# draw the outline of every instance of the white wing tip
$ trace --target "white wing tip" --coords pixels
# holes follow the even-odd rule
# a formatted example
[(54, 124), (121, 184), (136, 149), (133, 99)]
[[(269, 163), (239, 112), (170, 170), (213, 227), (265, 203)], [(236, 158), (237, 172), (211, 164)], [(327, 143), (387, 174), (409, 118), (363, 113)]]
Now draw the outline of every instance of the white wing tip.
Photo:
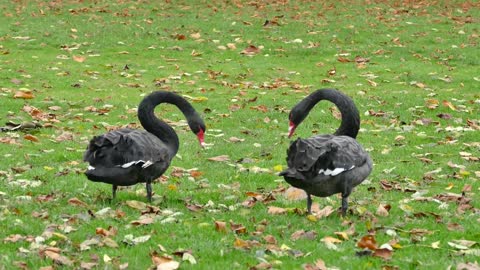
[(322, 174), (329, 176), (335, 176), (345, 171), (347, 171), (352, 169), (356, 166), (352, 165), (349, 169), (341, 168), (336, 168), (332, 170), (331, 170), (327, 168), (326, 170), (322, 169), (319, 170), (318, 174)]
[(95, 167), (94, 167), (90, 165), (89, 165), (87, 169), (88, 170), (95, 170)]
[(136, 165), (140, 163), (143, 163), (142, 168), (146, 168), (154, 164), (153, 162), (149, 160), (147, 161), (141, 160), (137, 160), (139, 161), (132, 161), (119, 166), (123, 168), (128, 168), (132, 166), (132, 165)]

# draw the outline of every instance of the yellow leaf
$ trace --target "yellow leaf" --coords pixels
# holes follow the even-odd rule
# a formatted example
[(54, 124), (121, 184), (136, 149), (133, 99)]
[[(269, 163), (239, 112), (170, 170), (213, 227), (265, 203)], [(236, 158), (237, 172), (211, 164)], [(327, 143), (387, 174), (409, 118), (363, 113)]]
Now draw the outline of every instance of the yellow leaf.
[(333, 244), (337, 243), (341, 243), (343, 241), (339, 239), (334, 237), (328, 236), (326, 236), (320, 241), (324, 242), (333, 243)]
[(273, 168), (275, 172), (279, 172), (283, 171), (283, 166), (281, 165), (275, 165)]
[(176, 191), (177, 190), (177, 186), (173, 184), (169, 184), (168, 187), (169, 190)]
[(317, 220), (317, 219), (314, 215), (310, 214), (308, 216), (307, 214), (307, 219), (312, 222), (316, 222)]
[(335, 236), (336, 235), (342, 239), (345, 240), (349, 240), (348, 234), (345, 232), (335, 232)]
[(53, 167), (45, 166), (43, 168), (48, 171), (50, 171), (54, 169)]
[(449, 183), (447, 187), (446, 186), (445, 190), (449, 190), (453, 188), (454, 186), (454, 184), (453, 183)]

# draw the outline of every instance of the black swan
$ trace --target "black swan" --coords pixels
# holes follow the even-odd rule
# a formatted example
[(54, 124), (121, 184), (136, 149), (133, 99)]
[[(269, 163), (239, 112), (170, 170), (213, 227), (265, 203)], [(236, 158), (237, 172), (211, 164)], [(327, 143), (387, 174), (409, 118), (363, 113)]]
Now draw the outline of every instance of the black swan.
[(293, 135), (297, 126), (303, 121), (313, 107), (321, 100), (327, 100), (335, 104), (342, 114), (341, 124), (334, 134), (320, 135), (304, 139), (299, 138), (291, 143), (287, 153), (287, 160), (288, 168), (280, 173), (289, 184), (297, 188), (303, 189), (307, 194), (307, 212), (311, 214), (312, 196), (326, 197), (338, 193), (342, 194), (342, 215), (345, 215), (348, 207), (348, 198), (354, 187), (366, 179), (372, 169), (372, 161), (368, 154), (356, 140), (360, 125), (360, 118), (359, 113), (353, 101), (347, 96), (337, 90), (329, 89), (321, 89), (312, 93), (293, 107), (289, 115), (289, 138)]
[(162, 91), (158, 91), (150, 94), (143, 99), (138, 108), (138, 119), (145, 130), (130, 129), (126, 128), (112, 131), (102, 135), (93, 137), (88, 146), (83, 158), (89, 165), (85, 173), (88, 179), (95, 182), (101, 182), (112, 184), (112, 194), (115, 199), (117, 186), (127, 186), (146, 182), (147, 198), (150, 202), (152, 198), (152, 191), (151, 182), (162, 175), (169, 166), (172, 159), (177, 153), (179, 146), (179, 139), (173, 128), (156, 117), (154, 113), (155, 107), (162, 103), (172, 104), (178, 107), (187, 119), (189, 127), (196, 135), (202, 147), (204, 146), (204, 133), (206, 129), (204, 122), (189, 102), (175, 93)]

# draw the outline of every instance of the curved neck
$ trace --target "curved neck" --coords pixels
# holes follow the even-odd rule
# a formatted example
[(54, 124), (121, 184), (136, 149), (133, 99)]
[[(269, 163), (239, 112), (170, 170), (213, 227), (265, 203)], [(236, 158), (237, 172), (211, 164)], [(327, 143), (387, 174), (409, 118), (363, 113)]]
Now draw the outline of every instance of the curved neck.
[(360, 126), (360, 116), (358, 111), (352, 99), (339, 91), (332, 89), (321, 89), (312, 93), (303, 100), (295, 107), (300, 106), (301, 110), (303, 110), (303, 114), (306, 116), (310, 111), (319, 101), (323, 100), (327, 100), (335, 104), (341, 113), (342, 117), (340, 127), (335, 131), (334, 135), (343, 135), (351, 137), (356, 139)]
[(190, 119), (198, 115), (194, 109), (185, 99), (178, 95), (171, 92), (158, 91), (152, 93), (144, 98), (141, 102), (138, 108), (138, 119), (145, 130), (153, 134), (166, 144), (169, 150), (170, 156), (171, 157), (175, 156), (179, 148), (179, 140), (177, 135), (173, 128), (163, 121), (156, 117), (154, 111), (156, 106), (162, 103), (167, 103), (172, 104), (179, 108), (187, 119)]

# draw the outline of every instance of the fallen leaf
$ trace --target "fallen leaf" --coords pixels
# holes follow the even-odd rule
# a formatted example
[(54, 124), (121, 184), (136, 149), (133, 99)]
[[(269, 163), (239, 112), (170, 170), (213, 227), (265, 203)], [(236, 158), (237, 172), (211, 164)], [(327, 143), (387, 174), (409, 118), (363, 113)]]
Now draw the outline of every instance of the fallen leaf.
[(85, 56), (81, 56), (73, 55), (72, 59), (77, 62), (81, 63), (85, 61), (86, 59), (86, 57)]
[(149, 240), (151, 236), (150, 235), (146, 235), (137, 237), (134, 238), (132, 234), (129, 234), (124, 236), (123, 242), (131, 245), (135, 245), (141, 243), (143, 243)]
[(377, 209), (376, 214), (379, 216), (385, 217), (389, 215), (389, 211), (387, 210), (387, 206), (382, 204), (380, 204)]
[(72, 261), (68, 258), (60, 254), (60, 250), (58, 249), (52, 248), (48, 248), (42, 252), (47, 257), (51, 259), (56, 263), (62, 265), (68, 266), (72, 266), (73, 265), (73, 261)]
[(295, 232), (290, 236), (291, 240), (295, 241), (302, 238), (303, 239), (313, 240), (316, 238), (317, 234), (315, 231), (307, 231), (307, 232), (303, 230), (300, 230)]
[(325, 206), (324, 208), (317, 211), (314, 208), (312, 205), (312, 211), (315, 217), (319, 219), (327, 217), (331, 215), (335, 211), (332, 206), (328, 205), (329, 206)]
[(367, 236), (363, 236), (357, 244), (357, 246), (363, 249), (366, 248), (373, 250), (377, 249), (377, 246), (376, 241), (373, 235), (365, 235)]
[(134, 200), (129, 200), (125, 202), (129, 207), (139, 210), (143, 210), (147, 209), (147, 205), (146, 203)]
[[(305, 200), (307, 197), (307, 195), (305, 191), (304, 190), (293, 187), (289, 187), (283, 192), (284, 196), (287, 200), (296, 201), (301, 200)], [(280, 168), (277, 169), (281, 169), (281, 166), (282, 165), (278, 165)], [(275, 167), (274, 170), (276, 171)]]
[(375, 249), (373, 253), (373, 256), (378, 257), (380, 257), (384, 259), (385, 260), (389, 260), (393, 254), (393, 251), (389, 249), (385, 248), (380, 248), (382, 249)]
[(70, 199), (69, 198), (68, 202), (70, 205), (81, 206), (86, 206), (88, 205), (84, 202), (75, 197)]
[(151, 217), (147, 217), (143, 216), (140, 219), (136, 220), (135, 220), (129, 223), (135, 226), (146, 225), (152, 224), (154, 221), (155, 220)]
[(457, 110), (455, 106), (450, 102), (446, 100), (443, 100), (442, 102), (443, 106), (448, 107), (452, 110), (455, 111)]
[(249, 55), (247, 56), (252, 56), (259, 53), (260, 51), (261, 50), (257, 47), (253, 45), (249, 45), (249, 46), (240, 52), (240, 54)]
[(219, 156), (213, 157), (206, 159), (210, 161), (221, 162), (229, 161), (230, 159), (228, 155), (221, 155)]
[(311, 264), (307, 264), (303, 265), (303, 269), (306, 270), (327, 270), (327, 268), (324, 261), (320, 259), (318, 259), (313, 265)]
[(342, 240), (339, 239), (334, 237), (329, 236), (325, 236), (321, 241), (327, 243), (327, 242), (333, 244), (342, 243)]
[(35, 136), (28, 134), (27, 133), (24, 137), (24, 139), (30, 141), (35, 142), (39, 142), (39, 139)]
[(288, 211), (286, 209), (274, 206), (269, 206), (268, 209), (268, 214), (278, 215), (280, 214), (284, 214)]
[(239, 238), (236, 238), (234, 242), (234, 247), (238, 249), (250, 249), (251, 247), (250, 243), (246, 241)]
[(30, 91), (16, 91), (13, 97), (16, 99), (18, 98), (21, 99), (33, 99), (34, 97), (33, 93)]
[(480, 270), (480, 266), (477, 262), (471, 263), (473, 262), (468, 262), (466, 263), (458, 263), (456, 267), (456, 270)]

